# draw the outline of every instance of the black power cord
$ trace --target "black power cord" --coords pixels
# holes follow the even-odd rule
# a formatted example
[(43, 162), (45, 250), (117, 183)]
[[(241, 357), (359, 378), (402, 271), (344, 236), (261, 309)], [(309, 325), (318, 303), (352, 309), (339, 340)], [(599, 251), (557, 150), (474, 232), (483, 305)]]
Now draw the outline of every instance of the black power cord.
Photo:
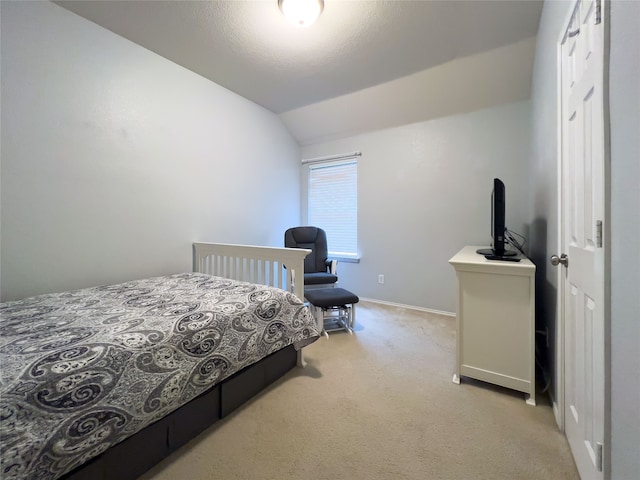
[[(517, 249), (522, 255), (527, 256), (524, 251), (524, 247), (527, 241), (524, 236), (512, 231), (505, 228), (505, 240), (511, 245)], [(516, 236), (520, 238), (522, 240), (517, 240)]]

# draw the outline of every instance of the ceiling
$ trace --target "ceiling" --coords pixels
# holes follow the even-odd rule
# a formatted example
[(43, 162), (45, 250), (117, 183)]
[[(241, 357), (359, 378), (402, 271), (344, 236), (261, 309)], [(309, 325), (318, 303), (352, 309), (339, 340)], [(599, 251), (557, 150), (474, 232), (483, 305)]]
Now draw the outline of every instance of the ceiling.
[(308, 28), (297, 28), (287, 23), (280, 13), (276, 0), (171, 1), (72, 0), (54, 2), (65, 8), (223, 86), (277, 114), (281, 114), (397, 80), (447, 63), (518, 42), (536, 36), (542, 8), (542, 0), (483, 0), (405, 1), (325, 0), (325, 8), (318, 21)]

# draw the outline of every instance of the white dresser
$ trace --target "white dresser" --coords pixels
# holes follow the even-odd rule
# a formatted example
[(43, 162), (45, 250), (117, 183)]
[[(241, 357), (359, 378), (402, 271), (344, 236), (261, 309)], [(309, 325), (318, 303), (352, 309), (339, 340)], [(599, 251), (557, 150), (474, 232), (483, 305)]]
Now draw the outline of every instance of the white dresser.
[(453, 377), (454, 383), (460, 383), (461, 375), (528, 393), (527, 403), (535, 406), (535, 266), (527, 257), (519, 256), (520, 262), (489, 260), (475, 251), (484, 246), (466, 246), (448, 261), (454, 267), (458, 280), (457, 326), (457, 352), (456, 371)]

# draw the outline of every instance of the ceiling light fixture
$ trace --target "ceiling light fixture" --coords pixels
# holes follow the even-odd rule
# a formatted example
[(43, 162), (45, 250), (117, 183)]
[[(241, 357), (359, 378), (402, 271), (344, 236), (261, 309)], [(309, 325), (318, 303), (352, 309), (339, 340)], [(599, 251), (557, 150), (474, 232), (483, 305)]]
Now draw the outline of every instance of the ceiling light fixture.
[(311, 25), (316, 21), (323, 9), (324, 5), (324, 0), (278, 0), (278, 6), (287, 20), (298, 27), (305, 27)]

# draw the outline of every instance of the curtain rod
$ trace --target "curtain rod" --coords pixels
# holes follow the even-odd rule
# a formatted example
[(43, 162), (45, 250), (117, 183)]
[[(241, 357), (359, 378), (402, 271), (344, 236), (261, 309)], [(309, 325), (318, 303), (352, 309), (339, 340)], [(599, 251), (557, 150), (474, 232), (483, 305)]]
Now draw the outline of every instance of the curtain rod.
[(353, 158), (358, 157), (362, 155), (358, 150), (354, 152), (327, 156), (322, 157), (318, 157), (306, 159), (302, 159), (302, 164), (316, 163), (323, 162)]

